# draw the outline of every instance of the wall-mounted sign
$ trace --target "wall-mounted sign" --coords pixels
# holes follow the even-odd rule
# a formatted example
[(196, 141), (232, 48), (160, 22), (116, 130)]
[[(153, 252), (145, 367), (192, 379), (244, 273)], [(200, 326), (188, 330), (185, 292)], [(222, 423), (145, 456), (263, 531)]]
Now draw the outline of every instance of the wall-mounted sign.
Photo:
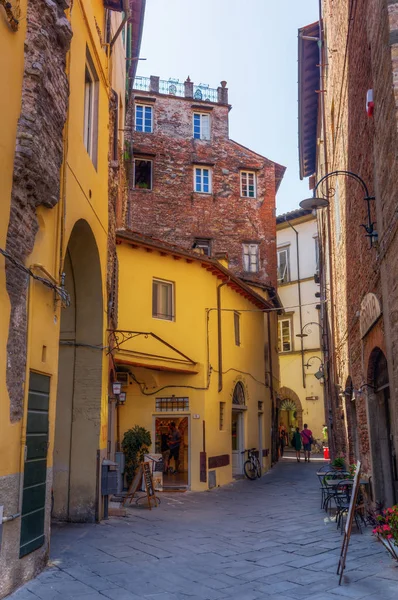
[(315, 401), (319, 399), (319, 397), (315, 395), (307, 397), (306, 396), (306, 400), (309, 401)]
[(192, 417), (194, 419), (200, 419), (200, 415), (198, 414), (193, 414)]
[(376, 295), (372, 293), (366, 294), (361, 303), (360, 314), (360, 330), (361, 338), (363, 338), (379, 318), (381, 314), (381, 308), (380, 303)]

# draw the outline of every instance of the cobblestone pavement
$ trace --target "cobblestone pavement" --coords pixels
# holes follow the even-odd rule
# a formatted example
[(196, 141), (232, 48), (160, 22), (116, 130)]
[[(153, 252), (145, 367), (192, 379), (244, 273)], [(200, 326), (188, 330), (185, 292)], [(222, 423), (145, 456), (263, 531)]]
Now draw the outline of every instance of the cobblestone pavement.
[(48, 569), (11, 596), (12, 600), (57, 600), (73, 598), (77, 600), (219, 600), (293, 599), (334, 600), (338, 597), (389, 600), (398, 599), (398, 568), (380, 544), (375, 541), (368, 527), (362, 536), (353, 529), (343, 584), (340, 588), (336, 571), (342, 538), (334, 523), (320, 508), (319, 485), (315, 473), (320, 463), (298, 463), (293, 460), (285, 459), (269, 473), (255, 482), (244, 480), (209, 492), (162, 495), (162, 506), (150, 511), (143, 507), (132, 507), (127, 518), (113, 518), (98, 525), (67, 525), (55, 528), (52, 540), (52, 559)]

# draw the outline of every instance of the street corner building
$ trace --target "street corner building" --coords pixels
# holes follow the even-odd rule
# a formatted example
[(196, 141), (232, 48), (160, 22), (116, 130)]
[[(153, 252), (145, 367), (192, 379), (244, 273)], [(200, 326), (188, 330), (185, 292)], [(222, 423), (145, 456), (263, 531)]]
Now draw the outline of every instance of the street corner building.
[(122, 218), (125, 200), (117, 189), (124, 176), (122, 160), (126, 78), (135, 74), (126, 57), (138, 55), (145, 2), (18, 0), (0, 5), (0, 65), (7, 92), (0, 97), (1, 118), (0, 178), (2, 182), (0, 209), (0, 370), (0, 531), (0, 598), (44, 568), (48, 558), (51, 515), (59, 520), (92, 521), (101, 517), (102, 509), (98, 480), (101, 458), (106, 455), (109, 359), (104, 352), (107, 328), (115, 323), (115, 240), (112, 236), (118, 217)]
[(278, 343), (281, 385), (278, 395), (278, 420), (290, 434), (295, 427), (303, 428), (303, 424), (307, 423), (317, 441), (322, 441), (325, 421), (324, 394), (324, 361), (322, 351), (322, 328), (320, 322), (319, 249), (317, 220), (310, 210), (299, 209), (277, 216), (277, 264), (278, 294), (285, 310), (278, 319)]
[(117, 406), (117, 446), (121, 442), (126, 431), (137, 424), (150, 432), (152, 441), (151, 452), (160, 456), (168, 448), (163, 446), (163, 437), (168, 435), (170, 423), (174, 422), (181, 435), (178, 472), (173, 457), (159, 485), (161, 490), (179, 489), (204, 490), (231, 482), (234, 476), (242, 476), (246, 448), (256, 448), (264, 471), (271, 467), (272, 389), (273, 374), (272, 362), (277, 369), (276, 327), (279, 302), (266, 291), (256, 290), (232, 274), (226, 259), (218, 260), (207, 257), (201, 249), (189, 250), (132, 231), (119, 231), (117, 235), (117, 250), (119, 270), (119, 312), (118, 329), (110, 333), (109, 341), (115, 365), (115, 375), (122, 383), (126, 398), (125, 403)]
[(304, 201), (300, 206), (317, 211), (320, 246), (320, 282), (321, 320), (325, 366), (325, 387), (330, 446), (333, 455), (343, 451), (347, 462), (361, 461), (363, 473), (371, 478), (371, 498), (377, 510), (390, 506), (398, 500), (398, 402), (397, 398), (398, 380), (396, 349), (398, 339), (397, 312), (398, 178), (397, 157), (397, 2), (374, 1), (338, 2), (323, 0), (319, 21), (302, 28), (298, 31), (299, 83), (299, 138), (300, 178), (308, 177), (313, 197)]
[(196, 85), (188, 78), (183, 82), (152, 77), (135, 77), (133, 91), (128, 108), (127, 119), (129, 131), (126, 137), (132, 144), (129, 184), (128, 228), (180, 245), (185, 248), (202, 247), (208, 255), (215, 256), (219, 253), (228, 252), (229, 267), (235, 275), (267, 282), (276, 287), (275, 232), (275, 196), (283, 176), (285, 168), (232, 140), (229, 136), (229, 113), (231, 109), (225, 80), (216, 90), (204, 84)]

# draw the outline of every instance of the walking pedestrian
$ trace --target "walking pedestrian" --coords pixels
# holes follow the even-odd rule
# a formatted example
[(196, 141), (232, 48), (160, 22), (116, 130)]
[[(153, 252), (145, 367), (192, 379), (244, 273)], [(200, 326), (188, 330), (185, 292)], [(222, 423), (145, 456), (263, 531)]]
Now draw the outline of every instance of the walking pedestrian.
[(286, 432), (284, 427), (283, 426), (280, 428), (279, 437), (280, 457), (283, 458), (285, 445), (286, 445)]
[(293, 447), (296, 451), (296, 456), (297, 462), (300, 462), (300, 455), (302, 444), (302, 436), (301, 436), (299, 427), (296, 427), (296, 428), (291, 441)]
[(312, 442), (313, 444), (312, 431), (308, 428), (307, 424), (304, 424), (304, 428), (301, 433), (301, 435), (303, 443), (305, 462), (310, 462), (311, 446)]

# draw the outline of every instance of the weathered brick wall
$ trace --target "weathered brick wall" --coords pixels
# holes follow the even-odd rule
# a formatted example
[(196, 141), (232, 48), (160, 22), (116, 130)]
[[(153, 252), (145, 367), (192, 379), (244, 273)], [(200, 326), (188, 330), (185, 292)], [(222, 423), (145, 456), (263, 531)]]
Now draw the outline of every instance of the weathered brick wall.
[[(25, 44), (25, 59), (21, 109), (17, 132), (10, 216), (6, 245), (6, 250), (15, 258), (24, 264), (32, 250), (38, 228), (36, 209), (41, 205), (51, 209), (58, 203), (60, 188), (60, 171), (63, 155), (63, 129), (66, 118), (69, 88), (65, 71), (67, 54), (72, 34), (70, 25), (63, 12), (69, 3), (65, 0), (37, 0), (28, 2), (27, 13), (27, 30)], [(9, 333), (7, 348), (7, 386), (10, 398), (10, 421), (19, 420), (22, 416), (23, 391), (26, 355), (27, 312), (26, 307), (28, 280), (20, 271), (8, 263), (6, 267), (6, 283), (11, 305)]]
[[(398, 348), (398, 285), (398, 254), (396, 244), (396, 232), (398, 228), (398, 201), (397, 126), (396, 101), (398, 94), (393, 83), (397, 81), (398, 63), (398, 29), (398, 3), (394, 0), (359, 0), (352, 2), (345, 0), (323, 0), (323, 12), (327, 37), (327, 57), (325, 105), (327, 128), (328, 171), (347, 169), (361, 176), (376, 199), (372, 204), (371, 211), (379, 236), (379, 248), (370, 249), (362, 224), (367, 221), (366, 204), (362, 187), (351, 179), (340, 177), (338, 187), (340, 206), (341, 238), (338, 242), (338, 215), (336, 209), (336, 196), (331, 202), (333, 276), (335, 288), (337, 382), (344, 388), (347, 377), (351, 376), (355, 389), (368, 381), (368, 361), (373, 348), (378, 347), (387, 354), (393, 387), (391, 391), (394, 405), (398, 394), (398, 372), (394, 350)], [(359, 328), (359, 314), (361, 299), (369, 292), (374, 292), (382, 303), (383, 317), (373, 329), (361, 340)], [(361, 394), (356, 401), (360, 453), (365, 472), (370, 470), (370, 453), (366, 394)], [(347, 422), (347, 427), (338, 426), (338, 446), (347, 450), (351, 424)], [(374, 118), (367, 118), (365, 110), (366, 91), (373, 88), (375, 104)], [(338, 420), (340, 407), (335, 406), (333, 419)]]
[[(230, 267), (238, 276), (249, 275), (243, 272), (242, 242), (249, 241), (259, 243), (260, 259), (260, 272), (255, 274), (256, 278), (276, 286), (276, 235), (275, 212), (276, 170), (282, 168), (265, 158), (234, 142), (228, 138), (228, 105), (211, 104), (211, 141), (193, 140), (192, 125), (193, 106), (199, 106), (195, 100), (140, 92), (139, 97), (154, 97), (154, 133), (133, 132), (134, 155), (138, 158), (145, 156), (153, 161), (153, 190), (129, 189), (129, 216), (128, 225), (132, 229), (191, 249), (195, 237), (212, 238), (212, 253), (228, 251)], [(208, 164), (213, 170), (212, 194), (194, 193), (193, 168), (194, 164)], [(240, 169), (251, 169), (257, 172), (257, 199), (240, 197)], [(133, 124), (134, 105), (130, 104), (127, 119), (127, 124)], [(202, 102), (204, 109), (209, 109), (209, 103)]]

